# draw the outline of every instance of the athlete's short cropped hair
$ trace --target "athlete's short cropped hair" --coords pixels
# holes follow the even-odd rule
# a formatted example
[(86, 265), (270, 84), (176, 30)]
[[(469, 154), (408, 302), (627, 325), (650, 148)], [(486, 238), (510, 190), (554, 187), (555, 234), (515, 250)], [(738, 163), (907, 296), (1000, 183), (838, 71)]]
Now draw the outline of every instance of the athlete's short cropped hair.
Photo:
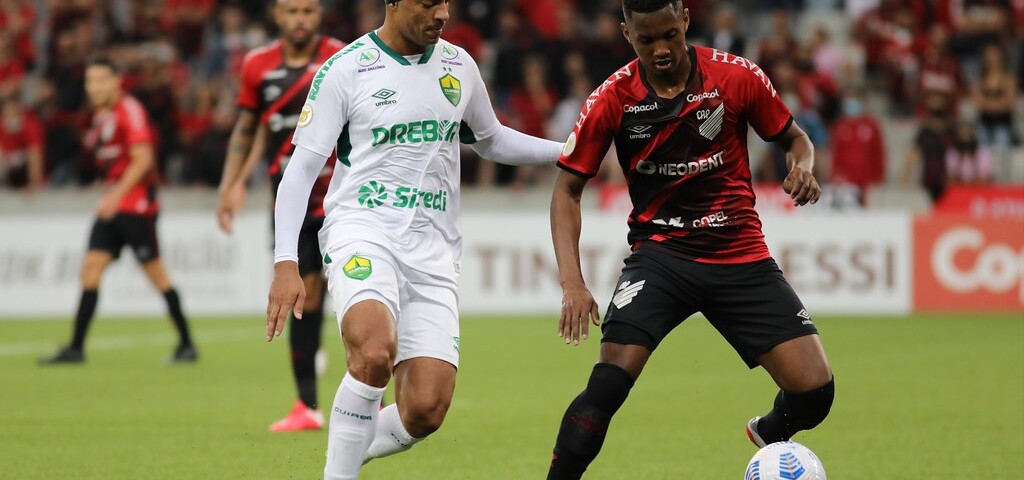
[(98, 54), (89, 58), (86, 67), (99, 66), (108, 68), (116, 75), (122, 75), (122, 69), (120, 65), (112, 59), (113, 58), (106, 54)]
[(623, 14), (626, 19), (630, 19), (633, 12), (645, 13), (649, 13), (658, 11), (670, 5), (677, 10), (682, 8), (682, 4), (681, 0), (623, 0)]

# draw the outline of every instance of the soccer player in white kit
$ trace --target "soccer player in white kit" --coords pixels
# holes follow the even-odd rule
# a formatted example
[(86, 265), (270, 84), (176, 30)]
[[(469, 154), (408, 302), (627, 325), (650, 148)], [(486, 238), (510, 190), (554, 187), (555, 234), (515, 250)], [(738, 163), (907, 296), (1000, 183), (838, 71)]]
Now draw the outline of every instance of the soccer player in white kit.
[[(501, 125), (495, 116), (476, 62), (462, 49), (439, 38), (448, 17), (448, 0), (387, 0), (384, 26), (358, 39), (324, 63), (314, 78), (294, 136), (295, 150), (279, 188), (276, 209), (275, 273), (267, 311), (268, 342), (281, 333), (290, 310), (300, 320), (305, 293), (297, 267), (296, 244), (311, 187), (331, 153), (336, 150), (338, 161), (325, 202), (326, 221), (319, 235), (331, 295), (334, 299), (349, 368), (331, 405), (325, 479), (356, 479), (364, 461), (404, 451), (439, 428), (451, 403), (459, 357), (457, 286), (461, 255), (460, 208), (460, 142), (470, 144), (482, 157), (508, 164), (554, 164), (563, 145), (525, 135)], [(380, 410), (380, 398), (394, 373), (396, 404)]]

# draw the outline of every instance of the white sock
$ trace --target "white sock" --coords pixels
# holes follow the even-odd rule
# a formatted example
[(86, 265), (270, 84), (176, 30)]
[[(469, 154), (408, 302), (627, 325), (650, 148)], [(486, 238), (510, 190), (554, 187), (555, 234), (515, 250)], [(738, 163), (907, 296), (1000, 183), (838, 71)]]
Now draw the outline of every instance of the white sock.
[(376, 458), (381, 458), (408, 450), (422, 439), (412, 437), (407, 431), (400, 417), (397, 404), (392, 404), (381, 411), (377, 423), (375, 436), (367, 451), (366, 461)]
[(352, 480), (358, 477), (367, 448), (373, 439), (381, 401), (385, 389), (373, 387), (360, 382), (347, 373), (339, 386), (329, 417), (329, 432), (327, 458), (324, 474), (325, 480)]

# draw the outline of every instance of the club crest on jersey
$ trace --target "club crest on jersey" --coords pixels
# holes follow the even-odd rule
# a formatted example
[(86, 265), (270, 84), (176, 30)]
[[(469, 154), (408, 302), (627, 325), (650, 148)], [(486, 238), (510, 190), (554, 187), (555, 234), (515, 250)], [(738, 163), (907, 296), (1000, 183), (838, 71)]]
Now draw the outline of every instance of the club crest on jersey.
[(718, 108), (708, 115), (708, 117), (700, 127), (699, 132), (702, 136), (710, 140), (714, 140), (721, 131), (722, 129), (725, 111), (725, 105), (723, 102)]
[(303, 107), (300, 113), (297, 124), (297, 128), (303, 128), (311, 124), (314, 116), (314, 111), (312, 106), (310, 103), (306, 103)]
[(440, 86), (443, 93), (453, 106), (458, 106), (462, 97), (461, 81), (449, 73), (439, 79)]

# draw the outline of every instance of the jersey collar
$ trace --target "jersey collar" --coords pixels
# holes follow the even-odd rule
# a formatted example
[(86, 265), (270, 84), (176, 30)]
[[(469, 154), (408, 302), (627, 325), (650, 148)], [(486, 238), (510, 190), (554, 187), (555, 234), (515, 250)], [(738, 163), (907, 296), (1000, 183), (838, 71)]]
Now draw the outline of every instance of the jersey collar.
[[(383, 42), (376, 33), (376, 31), (371, 31), (369, 34), (370, 39), (383, 51), (401, 65), (410, 66), (411, 64), (408, 59), (396, 52)], [(430, 45), (422, 55), (418, 63), (420, 65), (428, 63), (434, 51), (435, 45)]]

